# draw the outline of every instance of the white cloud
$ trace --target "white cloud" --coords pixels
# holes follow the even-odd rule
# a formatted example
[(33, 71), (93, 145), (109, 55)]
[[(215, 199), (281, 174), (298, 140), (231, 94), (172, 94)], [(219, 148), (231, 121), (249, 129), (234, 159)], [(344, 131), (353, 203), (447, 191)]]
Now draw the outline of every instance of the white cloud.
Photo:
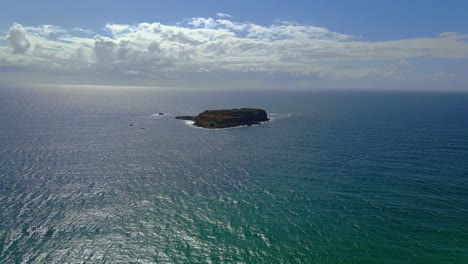
[(91, 73), (110, 77), (137, 76), (144, 78), (162, 78), (181, 79), (196, 75), (243, 76), (247, 73), (252, 73), (259, 78), (269, 78), (276, 75), (288, 76), (293, 79), (299, 76), (329, 80), (396, 78), (411, 71), (415, 67), (411, 61), (416, 58), (468, 59), (468, 44), (465, 35), (454, 33), (443, 33), (439, 36), (430, 38), (418, 38), (376, 42), (362, 41), (351, 35), (335, 32), (325, 28), (283, 21), (267, 26), (247, 22), (242, 23), (224, 19), (230, 17), (217, 15), (222, 19), (204, 18), (195, 18), (173, 25), (157, 23), (121, 24), (108, 24), (104, 26), (109, 36), (98, 35), (89, 36), (93, 31), (82, 29), (67, 30), (60, 27), (48, 25), (35, 27), (25, 27), (16, 23), (12, 25), (6, 36), (9, 47), (0, 46), (0, 65), (20, 65), (31, 70)]
[(96, 56), (97, 61), (103, 63), (112, 63), (116, 59), (117, 49), (117, 45), (114, 40), (113, 40), (109, 38), (98, 35), (93, 39), (95, 40), (94, 45), (94, 52)]
[(67, 32), (68, 31), (60, 27), (51, 25), (41, 25), (43, 26), (35, 27), (25, 27), (25, 30), (29, 32), (28, 33), (44, 37), (49, 37), (52, 35), (58, 35), (63, 34)]
[(71, 31), (78, 32), (79, 32), (90, 35), (94, 35), (96, 33), (93, 30), (78, 28), (79, 27), (75, 28)]
[(224, 28), (235, 31), (244, 31), (250, 26), (247, 24), (243, 23), (239, 23), (233, 22), (229, 20), (221, 19), (216, 20), (217, 24), (220, 28)]
[(198, 18), (194, 18), (189, 21), (188, 24), (193, 26), (197, 28), (214, 28), (217, 26), (217, 22), (212, 18), (208, 18), (196, 17)]
[(406, 78), (406, 76), (410, 71), (413, 65), (412, 63), (405, 59), (400, 59), (399, 61), (393, 62), (388, 65), (387, 70), (385, 73), (389, 78), (391, 76), (397, 78)]
[(258, 39), (265, 39), (278, 40), (282, 39), (299, 40), (348, 40), (353, 38), (353, 36), (334, 32), (322, 27), (306, 26), (302, 25), (280, 24), (276, 24), (268, 27), (250, 24), (247, 33), (247, 37)]
[[(431, 75), (431, 79), (435, 81), (441, 81), (453, 80), (457, 78), (458, 77), (457, 74), (453, 73), (445, 72), (447, 71), (439, 70), (441, 71), (437, 71)], [(465, 75), (464, 78), (466, 79)]]
[(127, 34), (133, 31), (134, 31), (132, 27), (133, 26), (121, 24), (106, 24), (104, 28), (108, 30), (114, 35), (112, 36), (116, 37)]
[(13, 49), (13, 53), (23, 54), (24, 53), (31, 47), (31, 43), (29, 39), (28, 34), (24, 28), (20, 24), (14, 23), (10, 29), (6, 38), (9, 44)]
[(229, 15), (231, 14), (223, 13), (216, 13), (216, 16), (220, 18), (233, 18), (233, 16)]

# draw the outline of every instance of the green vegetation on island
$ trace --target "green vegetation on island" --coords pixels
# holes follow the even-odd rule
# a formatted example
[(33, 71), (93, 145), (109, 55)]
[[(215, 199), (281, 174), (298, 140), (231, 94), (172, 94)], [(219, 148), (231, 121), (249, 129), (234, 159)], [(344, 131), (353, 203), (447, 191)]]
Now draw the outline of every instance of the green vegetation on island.
[(194, 121), (194, 125), (205, 128), (224, 128), (242, 126), (246, 125), (248, 126), (256, 124), (260, 124), (261, 122), (268, 121), (267, 113), (263, 109), (245, 108), (240, 109), (222, 110), (207, 110), (201, 113), (196, 116), (177, 116), (176, 119), (189, 120)]

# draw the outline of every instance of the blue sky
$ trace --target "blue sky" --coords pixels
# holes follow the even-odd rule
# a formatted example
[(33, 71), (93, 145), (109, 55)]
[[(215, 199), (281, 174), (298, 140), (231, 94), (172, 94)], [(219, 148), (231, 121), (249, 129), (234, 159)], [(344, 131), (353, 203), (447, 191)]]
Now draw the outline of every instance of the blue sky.
[(420, 0), (404, 1), (363, 0), (347, 1), (164, 1), (17, 1), (2, 1), (2, 15), (0, 19), (0, 74), (4, 82), (59, 83), (82, 84), (84, 78), (88, 84), (171, 86), (218, 86), (222, 83), (230, 83), (225, 86), (272, 87), (277, 84), (306, 89), (325, 88), (416, 89), (468, 89), (468, 15), (468, 1), (447, 0), (443, 1)]

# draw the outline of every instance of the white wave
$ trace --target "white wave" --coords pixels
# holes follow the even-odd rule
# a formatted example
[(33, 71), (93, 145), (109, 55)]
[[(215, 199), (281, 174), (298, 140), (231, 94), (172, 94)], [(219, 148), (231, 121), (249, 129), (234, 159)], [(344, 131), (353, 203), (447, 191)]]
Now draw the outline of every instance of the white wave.
[(161, 113), (156, 113), (151, 116), (153, 117), (161, 117), (168, 116), (168, 114), (166, 113), (162, 113), (162, 115), (159, 114)]
[(293, 114), (287, 113), (269, 113), (268, 116), (270, 119), (270, 121), (278, 120), (279, 119), (290, 118), (294, 115)]
[(190, 120), (185, 120), (185, 124), (193, 128), (208, 130), (216, 131), (216, 130), (220, 131), (218, 130), (238, 129), (248, 127), (253, 127), (263, 125), (266, 123), (270, 122), (268, 121), (260, 122), (259, 124), (255, 124), (250, 126), (248, 125), (244, 125), (232, 127), (216, 128), (209, 128), (209, 129), (201, 127), (196, 126), (194, 121)]
[(184, 120), (185, 124), (190, 125), (188, 126), (197, 127), (193, 124), (195, 124), (195, 122), (191, 120), (185, 120), (185, 122)]

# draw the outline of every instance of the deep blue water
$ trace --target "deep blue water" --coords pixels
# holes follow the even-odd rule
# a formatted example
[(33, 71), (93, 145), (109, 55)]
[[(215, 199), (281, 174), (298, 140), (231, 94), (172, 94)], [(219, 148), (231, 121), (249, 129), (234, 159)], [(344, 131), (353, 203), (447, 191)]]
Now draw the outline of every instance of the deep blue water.
[[(468, 263), (468, 93), (345, 92), (250, 92), (164, 91), (152, 89), (14, 88), (0, 87), (0, 263), (234, 263)], [(194, 128), (173, 116), (195, 114), (207, 109), (257, 107), (266, 109), (273, 121), (257, 126), (218, 130)], [(163, 111), (166, 116), (152, 116)]]

